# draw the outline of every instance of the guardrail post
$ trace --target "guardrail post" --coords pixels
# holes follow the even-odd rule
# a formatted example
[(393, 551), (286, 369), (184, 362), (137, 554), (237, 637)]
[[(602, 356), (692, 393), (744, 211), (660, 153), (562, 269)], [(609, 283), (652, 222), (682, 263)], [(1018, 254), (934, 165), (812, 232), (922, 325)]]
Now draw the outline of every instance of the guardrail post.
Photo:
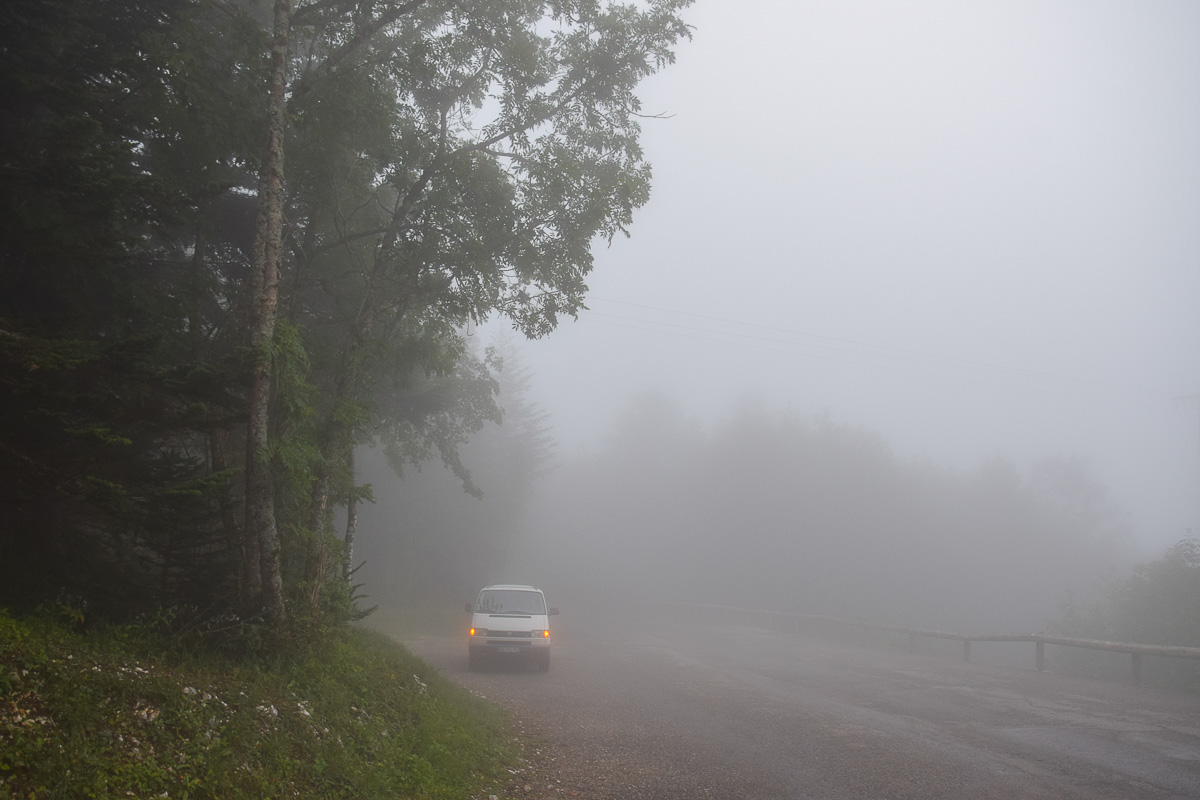
[(963, 660), (968, 663), (970, 662), (971, 654), (971, 640), (967, 639), (963, 639)]
[(1044, 670), (1044, 642), (1038, 641), (1035, 643), (1036, 659), (1036, 668), (1039, 672)]
[(1134, 685), (1139, 685), (1141, 681), (1141, 654), (1137, 653), (1131, 653), (1132, 671), (1132, 681)]

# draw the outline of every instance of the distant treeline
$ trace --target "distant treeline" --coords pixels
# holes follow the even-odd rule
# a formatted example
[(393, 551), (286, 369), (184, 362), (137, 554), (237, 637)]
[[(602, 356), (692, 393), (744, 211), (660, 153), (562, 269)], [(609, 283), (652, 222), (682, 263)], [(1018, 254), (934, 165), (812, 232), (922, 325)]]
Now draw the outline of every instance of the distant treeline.
[(998, 456), (966, 471), (898, 457), (879, 434), (819, 417), (811, 419), (747, 404), (708, 430), (687, 422), (672, 403), (650, 395), (633, 404), (596, 454), (563, 464), (542, 492), (520, 557), (545, 565), (550, 580), (594, 603), (606, 597), (663, 598), (835, 615), (888, 623), (967, 630), (1040, 630), (1068, 597), (1094, 597), (1103, 580), (1128, 564), (1128, 522), (1078, 458), (1049, 457), (1025, 470)]
[[(514, 383), (500, 394), (513, 409), (511, 429), (488, 426), (462, 450), (483, 497), (470, 498), (444, 469), (427, 469), (399, 481), (387, 475), (381, 454), (359, 454), (378, 501), (362, 512), (363, 573), (374, 601), (397, 606), (435, 602), (451, 607), (486, 582), (515, 581), (540, 584), (572, 615), (603, 615), (676, 600), (837, 616), (868, 622), (979, 633), (1046, 631), (1075, 637), (1200, 647), (1200, 543), (1186, 538), (1158, 559), (1130, 570), (1133, 549), (1129, 523), (1079, 457), (1047, 457), (1024, 470), (1002, 456), (987, 459), (970, 469), (956, 469), (897, 456), (879, 434), (828, 419), (784, 414), (750, 402), (709, 428), (688, 421), (674, 402), (650, 394), (632, 403), (592, 453), (553, 457), (549, 421), (528, 396), (531, 377), (510, 351)], [(1082, 651), (1055, 657), (1087, 668), (1111, 659), (1114, 676), (1128, 673), (1128, 661)], [(1187, 665), (1167, 664), (1163, 669), (1189, 674)]]

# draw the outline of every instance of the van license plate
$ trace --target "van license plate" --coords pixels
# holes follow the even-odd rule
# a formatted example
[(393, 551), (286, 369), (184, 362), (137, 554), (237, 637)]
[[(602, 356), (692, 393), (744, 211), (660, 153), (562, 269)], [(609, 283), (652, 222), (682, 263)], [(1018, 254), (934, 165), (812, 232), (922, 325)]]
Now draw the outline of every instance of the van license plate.
[(501, 646), (497, 648), (497, 652), (504, 653), (516, 653), (520, 652), (520, 648), (515, 646)]

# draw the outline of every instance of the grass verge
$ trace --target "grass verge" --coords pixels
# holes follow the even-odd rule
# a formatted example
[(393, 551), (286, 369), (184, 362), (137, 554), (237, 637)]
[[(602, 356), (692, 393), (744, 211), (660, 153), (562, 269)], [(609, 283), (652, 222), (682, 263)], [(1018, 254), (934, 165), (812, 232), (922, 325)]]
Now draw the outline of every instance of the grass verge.
[(267, 798), (467, 798), (504, 778), (520, 757), (505, 711), (455, 685), (399, 645), (367, 629), (338, 629), (307, 651), (267, 661), (184, 651), (146, 625), (100, 626), (81, 631), (68, 622), (43, 615), (17, 616), (0, 608), (0, 798)]

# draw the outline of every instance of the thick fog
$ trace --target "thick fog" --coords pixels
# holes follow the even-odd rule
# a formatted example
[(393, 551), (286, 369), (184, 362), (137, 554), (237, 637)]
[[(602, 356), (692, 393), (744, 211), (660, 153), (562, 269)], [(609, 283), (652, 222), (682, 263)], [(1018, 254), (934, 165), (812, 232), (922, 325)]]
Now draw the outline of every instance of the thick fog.
[[(587, 311), (542, 341), (520, 343), (521, 402), (543, 410), (557, 446), (543, 475), (513, 487), (511, 469), (477, 467), (483, 502), (466, 496), (438, 464), (398, 485), (375, 462), (369, 474), (380, 503), (363, 513), (365, 573), (375, 597), (501, 580), (532, 581), (572, 598), (609, 588), (636, 600), (644, 595), (869, 616), (926, 625), (1038, 627), (1063, 599), (1200, 528), (1200, 68), (1200, 6), (1190, 2), (700, 2), (688, 14), (696, 33), (675, 64), (645, 86), (644, 145), (654, 168), (654, 193), (626, 238), (598, 246)], [(498, 326), (472, 332), (480, 347), (497, 335)], [(495, 443), (472, 445), (504, 464)]]
[(523, 349), (565, 452), (593, 445), (632, 393), (653, 386), (700, 419), (713, 419), (745, 394), (761, 395), (770, 405), (876, 428), (901, 452), (965, 466), (996, 453), (1027, 463), (1053, 453), (1083, 455), (1138, 520), (1139, 534), (1156, 547), (1175, 540), (1199, 522), (1200, 262), (1200, 7), (1188, 2), (867, 3), (702, 2), (692, 10), (696, 37), (648, 88), (645, 109), (673, 116), (645, 122), (646, 149), (655, 166), (655, 193), (627, 239), (599, 252), (587, 315)]

